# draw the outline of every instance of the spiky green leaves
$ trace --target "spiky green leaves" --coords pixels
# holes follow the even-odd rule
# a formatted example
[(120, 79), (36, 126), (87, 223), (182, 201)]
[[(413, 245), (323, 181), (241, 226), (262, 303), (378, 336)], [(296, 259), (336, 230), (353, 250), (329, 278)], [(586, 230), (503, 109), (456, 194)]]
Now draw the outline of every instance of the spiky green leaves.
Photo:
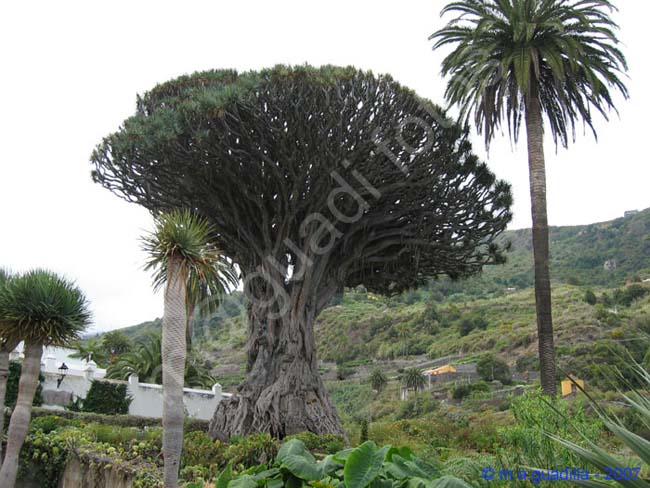
[(416, 391), (423, 389), (425, 385), (425, 379), (423, 375), (421, 370), (417, 368), (407, 368), (403, 373), (401, 377), (402, 384), (407, 388)]
[(582, 121), (594, 131), (592, 110), (599, 111), (606, 119), (608, 110), (615, 109), (611, 91), (620, 91), (625, 98), (629, 95), (621, 77), (627, 69), (625, 57), (619, 48), (615, 33), (618, 27), (608, 15), (615, 7), (607, 0), (580, 1), (576, 0), (458, 0), (446, 6), (442, 13), (455, 13), (457, 17), (430, 37), (435, 41), (434, 49), (449, 45), (455, 48), (443, 61), (442, 73), (449, 76), (446, 96), (450, 104), (460, 106), (463, 121), (472, 119), (488, 144), (498, 129), (507, 123), (511, 135), (516, 141), (527, 101), (532, 95), (539, 96), (542, 110), (546, 113), (554, 140), (567, 146), (570, 133), (575, 139), (575, 126)]
[(0, 287), (0, 336), (6, 340), (22, 340), (47, 345), (64, 345), (77, 338), (90, 325), (91, 315), (87, 299), (78, 287), (72, 282), (51, 272), (43, 270), (35, 270), (16, 276), (9, 280), (4, 287)]
[(177, 210), (160, 215), (156, 220), (154, 231), (143, 237), (143, 248), (150, 256), (144, 269), (153, 271), (154, 288), (158, 289), (166, 284), (168, 267), (170, 260), (179, 259), (181, 274), (188, 280), (188, 294), (198, 293), (202, 283), (209, 283), (224, 292), (227, 284), (234, 284), (236, 277), (228, 262), (224, 259), (220, 252), (212, 243), (212, 236), (214, 229), (206, 220), (194, 214), (188, 210)]

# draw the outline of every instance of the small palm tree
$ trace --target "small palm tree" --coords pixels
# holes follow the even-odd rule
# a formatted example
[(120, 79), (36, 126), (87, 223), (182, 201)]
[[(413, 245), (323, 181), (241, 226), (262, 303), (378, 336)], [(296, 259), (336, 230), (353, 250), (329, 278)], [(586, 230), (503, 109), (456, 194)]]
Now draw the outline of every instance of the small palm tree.
[(162, 355), (161, 334), (148, 334), (129, 351), (116, 357), (113, 363), (108, 366), (106, 373), (107, 378), (122, 380), (127, 380), (131, 374), (137, 375), (142, 382), (158, 384), (162, 384)]
[[(140, 381), (149, 383), (162, 384), (162, 362), (161, 339), (160, 334), (149, 334), (140, 341), (133, 350), (118, 356), (114, 362), (109, 365), (105, 376), (110, 379), (127, 380), (130, 375), (134, 374), (138, 376)], [(214, 385), (216, 380), (212, 377), (207, 369), (202, 366), (196, 357), (190, 352), (185, 365), (184, 383), (186, 387), (195, 388), (210, 388)]]
[(77, 351), (69, 355), (72, 358), (80, 359), (87, 362), (93, 361), (97, 363), (103, 363), (105, 359), (105, 351), (100, 340), (91, 338), (78, 342), (72, 346)]
[(575, 125), (583, 122), (594, 131), (592, 109), (607, 117), (607, 111), (615, 108), (610, 89), (620, 91), (627, 99), (628, 93), (621, 77), (627, 66), (615, 35), (617, 27), (607, 13), (615, 8), (608, 0), (459, 0), (448, 3), (441, 13), (455, 12), (459, 16), (431, 36), (435, 40), (434, 49), (452, 45), (455, 49), (443, 60), (442, 73), (450, 76), (445, 95), (449, 103), (460, 107), (461, 119), (466, 124), (472, 117), (479, 133), (483, 131), (487, 145), (505, 122), (512, 138), (517, 142), (520, 126), (526, 122), (532, 211), (536, 306), (542, 388), (546, 394), (556, 395), (555, 356), (552, 325), (545, 164), (543, 141), (545, 115), (553, 138), (567, 147), (570, 133), (575, 139)]
[(84, 295), (73, 283), (50, 272), (41, 270), (35, 270), (11, 279), (0, 292), (0, 337), (14, 341), (25, 340), (25, 358), (23, 362), (17, 401), (10, 420), (6, 454), (0, 473), (0, 487), (14, 487), (17, 473), (19, 454), (26, 435), (30, 419), (33, 399), (38, 383), (43, 347), (49, 345), (63, 346), (78, 338), (81, 333), (89, 325), (91, 316), (88, 303)]
[(370, 382), (372, 388), (379, 393), (384, 390), (388, 382), (388, 378), (387, 377), (381, 368), (375, 368), (372, 372), (369, 378)]
[(223, 258), (218, 249), (211, 244), (211, 236), (214, 231), (207, 221), (184, 210), (161, 215), (156, 221), (155, 230), (143, 238), (143, 248), (150, 256), (145, 269), (154, 271), (153, 279), (155, 289), (165, 288), (162, 342), (163, 426), (164, 482), (165, 488), (176, 488), (178, 484), (178, 475), (183, 436), (184, 411), (183, 406), (183, 389), (187, 347), (188, 310), (192, 310), (196, 304), (191, 302), (201, 295), (198, 290), (208, 291), (225, 289), (226, 280), (222, 272)]
[(426, 382), (424, 377), (421, 371), (417, 368), (407, 368), (403, 373), (401, 377), (402, 382), (404, 386), (408, 389), (412, 389), (416, 394), (425, 387)]
[[(6, 390), (9, 373), (9, 358), (10, 354), (17, 346), (20, 341), (16, 338), (6, 338), (0, 336), (0, 465), (2, 461), (2, 438), (4, 434), (4, 418)], [(3, 289), (7, 284), (11, 277), (10, 273), (0, 267), (0, 295)]]

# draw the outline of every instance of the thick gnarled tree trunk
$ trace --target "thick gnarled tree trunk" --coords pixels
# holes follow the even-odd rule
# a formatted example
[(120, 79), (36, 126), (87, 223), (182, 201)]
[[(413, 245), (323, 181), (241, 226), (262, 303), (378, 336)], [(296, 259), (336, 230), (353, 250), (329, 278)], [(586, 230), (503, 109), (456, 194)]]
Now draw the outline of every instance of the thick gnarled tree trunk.
[(291, 303), (290, 311), (278, 317), (270, 317), (263, 306), (253, 301), (249, 313), (251, 336), (249, 340), (248, 365), (249, 372), (245, 381), (239, 388), (238, 394), (220, 403), (210, 424), (210, 435), (223, 440), (235, 435), (243, 435), (255, 432), (266, 432), (278, 438), (304, 431), (310, 431), (320, 435), (330, 433), (344, 435), (339, 417), (320, 376), (315, 351), (313, 327), (318, 308), (312, 302), (304, 303), (298, 295)]
[(39, 381), (40, 366), (43, 348), (41, 344), (25, 343), (25, 357), (22, 367), (17, 401), (11, 417), (8, 432), (7, 449), (0, 473), (0, 488), (11, 488), (15, 486), (18, 468), (19, 455), (28, 431), (31, 415), (33, 400)]
[(550, 395), (557, 395), (556, 379), (555, 354), (552, 319), (550, 275), (549, 268), (549, 235), (547, 214), (545, 161), (543, 143), (543, 119), (538, 95), (534, 93), (526, 103), (526, 117), (528, 148), (532, 222), (532, 234), (534, 258), (536, 309), (540, 366), (541, 387), (544, 393)]

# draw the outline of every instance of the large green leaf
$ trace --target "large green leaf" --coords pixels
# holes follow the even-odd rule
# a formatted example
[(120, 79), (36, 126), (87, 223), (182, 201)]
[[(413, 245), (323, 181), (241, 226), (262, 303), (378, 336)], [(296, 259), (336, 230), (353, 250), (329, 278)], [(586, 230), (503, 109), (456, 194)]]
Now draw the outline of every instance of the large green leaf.
[(224, 470), (221, 473), (217, 479), (215, 484), (215, 488), (228, 488), (228, 484), (232, 479), (232, 469), (231, 464), (228, 464)]
[(276, 468), (274, 468), (270, 469), (264, 470), (254, 475), (254, 479), (257, 481), (266, 481), (270, 479), (275, 477), (280, 474), (280, 470)]
[(228, 488), (257, 488), (257, 483), (254, 477), (250, 475), (243, 475), (233, 480), (228, 483)]
[(432, 466), (414, 457), (410, 461), (397, 454), (393, 454), (392, 460), (385, 463), (385, 470), (393, 477), (399, 480), (417, 477), (427, 479), (431, 479), (439, 475), (439, 471)]
[(344, 467), (344, 480), (346, 488), (364, 488), (370, 484), (380, 473), (386, 454), (390, 448), (389, 446), (379, 449), (375, 443), (371, 441), (367, 441), (350, 452)]
[(444, 476), (440, 478), (435, 480), (430, 486), (433, 488), (474, 488), (464, 481), (459, 479), (452, 476)]
[(349, 456), (353, 451), (355, 449), (350, 448), (346, 449), (345, 449), (338, 452), (333, 455), (333, 459), (336, 461), (344, 464), (347, 460)]
[(277, 458), (280, 464), (294, 475), (303, 480), (314, 481), (319, 480), (324, 476), (317, 465), (314, 457), (306, 448), (303, 442), (297, 439), (291, 439), (284, 444), (279, 451)]
[(317, 466), (320, 472), (322, 477), (331, 474), (339, 469), (343, 468), (343, 464), (342, 464), (335, 460), (333, 455), (329, 455), (317, 463)]
[(400, 447), (391, 447), (388, 451), (386, 457), (386, 461), (392, 461), (393, 455), (398, 455), (402, 458), (409, 460), (415, 457), (413, 451), (409, 448), (405, 446)]

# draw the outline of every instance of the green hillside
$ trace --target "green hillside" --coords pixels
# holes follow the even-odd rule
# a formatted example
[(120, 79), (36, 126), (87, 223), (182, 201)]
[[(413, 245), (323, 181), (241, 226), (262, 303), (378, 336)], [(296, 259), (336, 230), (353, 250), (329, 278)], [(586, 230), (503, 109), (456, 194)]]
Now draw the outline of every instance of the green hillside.
[[(395, 364), (417, 364), (447, 356), (458, 356), (466, 361), (488, 352), (504, 358), (515, 371), (536, 370), (537, 359), (531, 240), (528, 229), (507, 232), (502, 238), (512, 243), (506, 265), (488, 267), (481, 276), (457, 282), (444, 279), (434, 280), (426, 287), (389, 298), (367, 293), (362, 286), (335, 298), (317, 319), (316, 336), (319, 358), (324, 361), (324, 372), (338, 368), (365, 373), (370, 363), (385, 364), (389, 371)], [(650, 209), (627, 218), (596, 224), (572, 227), (555, 227), (551, 229), (554, 313), (557, 347), (560, 365), (590, 379), (596, 378), (593, 355), (602, 355), (607, 362), (616, 362), (613, 355), (605, 353), (613, 348), (620, 351), (635, 341), (620, 341), (624, 335), (628, 340), (641, 328), (650, 333), (650, 304), (644, 295), (650, 287), (645, 284), (630, 288), (639, 294), (630, 293), (624, 285), (627, 280), (641, 281), (650, 277)], [(227, 298), (218, 313), (195, 324), (195, 347), (205, 358), (206, 364), (225, 386), (233, 386), (245, 375), (246, 303), (242, 293), (236, 292)], [(160, 319), (121, 330), (134, 339), (160, 329)], [(592, 306), (583, 300), (588, 289), (596, 293), (599, 302)], [(645, 348), (631, 351), (641, 361)], [(615, 262), (609, 271), (604, 268), (605, 261)]]
[[(551, 256), (551, 272), (555, 280), (568, 283), (610, 287), (619, 285), (635, 275), (650, 277), (650, 208), (635, 215), (606, 222), (588, 225), (550, 228)], [(508, 256), (508, 264), (498, 267), (491, 267), (485, 271), (485, 277), (493, 279), (507, 285), (524, 287), (533, 285), (532, 238), (530, 229), (505, 232), (503, 239), (512, 242), (512, 249)], [(609, 261), (614, 269), (606, 270), (604, 264)]]

